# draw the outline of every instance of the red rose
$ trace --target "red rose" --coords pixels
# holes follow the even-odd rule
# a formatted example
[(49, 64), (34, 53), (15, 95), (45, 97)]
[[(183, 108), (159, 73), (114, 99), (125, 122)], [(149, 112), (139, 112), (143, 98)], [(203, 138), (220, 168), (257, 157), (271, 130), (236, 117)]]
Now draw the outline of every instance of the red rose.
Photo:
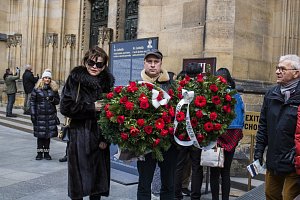
[(151, 134), (153, 130), (153, 127), (151, 126), (146, 126), (145, 125), (144, 130), (147, 134)]
[(121, 93), (123, 87), (122, 86), (118, 86), (114, 88), (114, 90), (117, 94)]
[(184, 79), (179, 82), (179, 83), (181, 87), (184, 87), (187, 83), (188, 82)]
[(202, 74), (198, 74), (197, 77), (197, 82), (203, 82), (204, 80), (203, 79), (203, 75)]
[(213, 124), (210, 122), (206, 122), (204, 125), (204, 129), (206, 132), (210, 132), (213, 131)]
[(170, 90), (169, 88), (168, 93), (171, 97), (174, 96), (174, 92), (171, 88)]
[(109, 92), (106, 96), (107, 99), (112, 99), (114, 96), (113, 92)]
[(174, 107), (171, 106), (168, 110), (169, 115), (172, 117), (176, 116), (175, 115), (175, 111)]
[(160, 90), (158, 97), (157, 95), (157, 101), (161, 101), (163, 98), (163, 94)]
[(201, 110), (197, 110), (199, 111), (196, 111), (196, 117), (198, 118), (202, 118), (203, 116), (203, 114)]
[(212, 121), (216, 120), (218, 116), (216, 112), (212, 112), (211, 114), (210, 112), (210, 118)]
[(185, 116), (184, 112), (181, 111), (177, 113), (176, 115), (176, 119), (179, 123), (180, 122), (185, 120)]
[(148, 102), (148, 100), (147, 96), (143, 93), (138, 97), (140, 98), (138, 98), (140, 102)]
[(133, 110), (134, 106), (134, 103), (133, 103), (129, 101), (125, 103), (125, 109), (128, 110)]
[(169, 131), (164, 129), (162, 129), (160, 133), (161, 136), (164, 137), (168, 135), (169, 133)]
[(127, 92), (132, 93), (133, 93), (138, 90), (138, 87), (136, 87), (136, 82), (130, 82), (128, 87), (127, 88)]
[(222, 125), (218, 123), (215, 123), (214, 126), (214, 130), (219, 131), (222, 127)]
[(110, 104), (106, 104), (104, 108), (105, 111), (109, 110), (109, 108)]
[(183, 87), (181, 86), (180, 86), (177, 88), (178, 92), (182, 92)]
[(143, 119), (138, 119), (137, 121), (137, 125), (141, 127), (144, 126), (145, 120)]
[(197, 126), (198, 122), (196, 118), (192, 118), (191, 123), (192, 127), (195, 128)]
[(180, 99), (184, 98), (183, 97), (182, 93), (181, 92), (177, 94), (177, 97)]
[(174, 132), (174, 128), (173, 127), (169, 127), (168, 130), (169, 130), (169, 134), (172, 134), (173, 136)]
[(196, 96), (195, 101), (194, 102), (195, 106), (199, 107), (203, 107), (206, 106), (207, 101), (205, 97), (203, 96)]
[(158, 138), (154, 141), (153, 146), (154, 147), (158, 146), (159, 142), (160, 144), (160, 139)]
[(149, 108), (150, 105), (149, 105), (148, 101), (141, 101), (140, 104), (140, 108), (145, 110)]
[(204, 139), (205, 138), (203, 134), (197, 134), (196, 138), (197, 138), (198, 143), (201, 143)]
[(218, 76), (218, 78), (220, 81), (221, 82), (226, 84), (227, 82), (225, 78), (221, 76)]
[(224, 107), (223, 105), (223, 109), (226, 113), (230, 113), (231, 111), (230, 105), (225, 105)]
[(122, 141), (123, 139), (124, 141), (128, 140), (128, 136), (129, 138), (128, 134), (127, 134), (123, 132), (121, 134)]
[(140, 130), (134, 127), (130, 127), (130, 135), (132, 135), (134, 137), (138, 135), (140, 131), (138, 131)]
[(163, 112), (162, 117), (164, 121), (164, 122), (169, 123), (171, 123), (172, 119), (166, 112)]
[(225, 100), (229, 102), (232, 100), (231, 96), (228, 94), (225, 95)]
[(165, 125), (164, 120), (162, 118), (158, 118), (160, 119), (157, 119), (155, 123), (155, 127), (158, 129), (163, 129)]
[(180, 134), (178, 137), (179, 140), (183, 141), (185, 137), (185, 135), (184, 134)]
[(112, 116), (113, 118), (113, 113), (111, 111), (107, 110), (106, 112), (106, 116), (109, 120)]
[(218, 88), (216, 84), (211, 84), (213, 85), (209, 85), (211, 86), (209, 87), (212, 92), (217, 92), (218, 90)]
[(123, 97), (119, 99), (121, 100), (119, 102), (122, 104), (124, 104), (128, 101), (128, 97), (126, 96)]
[(125, 119), (126, 118), (122, 115), (123, 116), (118, 116), (117, 118), (117, 122), (120, 124), (123, 124)]
[(186, 75), (184, 79), (188, 82), (189, 82), (191, 78), (187, 75)]
[(216, 105), (218, 105), (222, 102), (221, 101), (219, 96), (213, 96), (212, 98), (212, 102)]
[(153, 85), (149, 83), (145, 83), (146, 87), (151, 91), (152, 90), (154, 86)]

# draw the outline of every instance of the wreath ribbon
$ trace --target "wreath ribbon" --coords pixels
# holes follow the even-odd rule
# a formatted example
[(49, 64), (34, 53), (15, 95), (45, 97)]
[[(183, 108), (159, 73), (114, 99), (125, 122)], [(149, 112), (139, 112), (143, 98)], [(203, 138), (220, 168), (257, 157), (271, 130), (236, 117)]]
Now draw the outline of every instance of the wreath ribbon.
[(186, 123), (186, 130), (188, 135), (190, 139), (190, 141), (182, 141), (177, 138), (175, 134), (178, 124), (177, 118), (175, 116), (174, 122), (174, 139), (176, 142), (177, 143), (182, 146), (190, 146), (194, 145), (196, 147), (200, 149), (207, 150), (212, 148), (216, 145), (216, 141), (214, 141), (210, 142), (207, 146), (200, 146), (197, 139), (192, 127), (190, 119), (189, 108), (190, 103), (193, 101), (194, 97), (194, 91), (188, 91), (184, 89), (182, 89), (182, 93), (183, 97), (177, 105), (176, 108), (176, 114), (174, 115), (176, 116), (178, 112), (180, 112), (183, 105), (187, 104)]

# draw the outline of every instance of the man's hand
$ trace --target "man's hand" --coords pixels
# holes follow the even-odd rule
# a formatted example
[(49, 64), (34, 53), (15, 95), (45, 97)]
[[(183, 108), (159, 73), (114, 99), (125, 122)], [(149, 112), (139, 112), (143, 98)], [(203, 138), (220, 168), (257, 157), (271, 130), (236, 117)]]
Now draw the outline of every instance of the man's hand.
[(257, 160), (259, 160), (261, 166), (262, 164), (263, 166), (263, 153), (258, 151), (257, 150), (254, 154), (254, 161)]

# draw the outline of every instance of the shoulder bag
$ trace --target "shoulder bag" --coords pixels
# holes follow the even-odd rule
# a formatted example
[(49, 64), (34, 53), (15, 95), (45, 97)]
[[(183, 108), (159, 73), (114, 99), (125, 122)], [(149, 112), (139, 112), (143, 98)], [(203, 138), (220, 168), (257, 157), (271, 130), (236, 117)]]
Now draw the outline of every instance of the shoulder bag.
[(207, 150), (202, 150), (201, 155), (200, 165), (202, 166), (215, 167), (223, 168), (224, 166), (224, 148), (218, 147)]
[[(69, 140), (70, 128), (71, 118), (67, 117), (65, 117), (64, 124), (62, 125), (60, 130), (58, 134), (58, 138), (62, 140), (63, 141), (68, 142)], [(77, 93), (75, 102), (77, 103), (79, 95), (80, 89), (80, 83), (79, 81), (78, 90), (77, 88)]]

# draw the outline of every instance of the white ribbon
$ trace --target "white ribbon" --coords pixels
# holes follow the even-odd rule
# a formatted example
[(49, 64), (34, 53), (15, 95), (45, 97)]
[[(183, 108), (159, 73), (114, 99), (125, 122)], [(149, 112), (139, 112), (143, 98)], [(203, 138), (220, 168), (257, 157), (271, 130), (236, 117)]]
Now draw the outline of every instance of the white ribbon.
[(184, 89), (182, 89), (182, 93), (183, 97), (177, 105), (176, 108), (176, 112), (175, 116), (176, 116), (178, 112), (182, 111), (181, 110), (181, 107), (185, 104), (187, 104), (186, 123), (186, 130), (190, 139), (190, 141), (182, 141), (177, 138), (175, 134), (178, 124), (176, 117), (175, 117), (174, 124), (174, 139), (179, 145), (184, 146), (190, 146), (194, 145), (196, 147), (200, 149), (206, 150), (210, 149), (214, 147), (216, 143), (216, 141), (210, 142), (211, 143), (204, 147), (203, 147), (199, 145), (198, 141), (192, 127), (190, 119), (189, 108), (190, 103), (193, 101), (194, 95), (194, 91), (188, 91)]
[[(159, 101), (158, 102), (157, 98), (159, 95), (159, 91), (155, 89), (152, 89), (152, 105), (156, 108), (157, 108), (162, 105), (166, 105), (169, 102), (170, 98), (169, 94), (167, 92), (160, 88), (160, 89), (163, 93), (163, 99)], [(154, 86), (154, 84), (149, 82), (143, 81), (140, 81), (138, 82), (139, 84), (146, 83)]]

